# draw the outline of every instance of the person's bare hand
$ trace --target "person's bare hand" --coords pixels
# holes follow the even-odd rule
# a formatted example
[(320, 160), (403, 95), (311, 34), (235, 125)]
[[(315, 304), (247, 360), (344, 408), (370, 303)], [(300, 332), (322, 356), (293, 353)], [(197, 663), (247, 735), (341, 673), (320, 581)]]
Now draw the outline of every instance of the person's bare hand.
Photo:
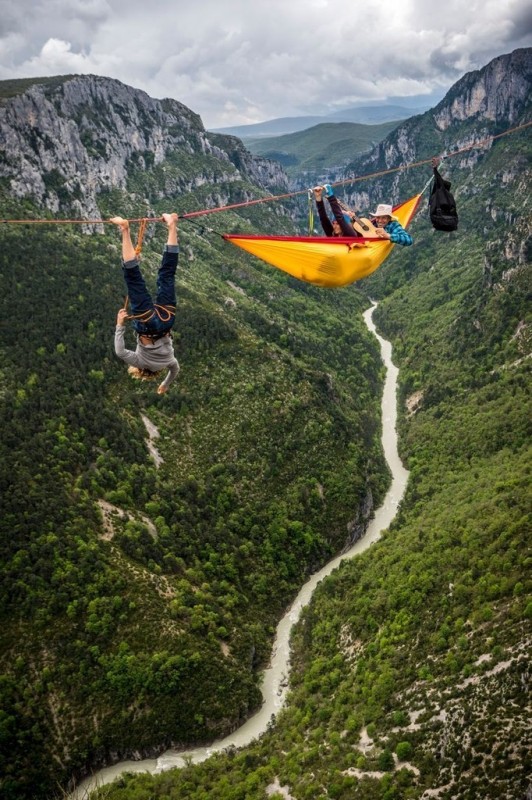
[(117, 216), (110, 218), (110, 222), (116, 225), (122, 229), (123, 230), (127, 230), (129, 227), (129, 221), (119, 216)]
[(166, 393), (168, 391), (168, 387), (167, 387), (162, 384), (160, 384), (157, 389), (157, 394), (161, 395)]
[(313, 190), (314, 196), (317, 201), (321, 200), (322, 199), (323, 187), (319, 186), (315, 186)]
[(390, 234), (383, 229), (385, 228), (379, 227), (375, 228), (375, 232), (378, 238), (385, 239), (390, 239)]
[(172, 226), (177, 225), (178, 215), (178, 214), (174, 212), (172, 213), (164, 213), (162, 214), (162, 218), (168, 227)]
[(128, 313), (126, 309), (125, 308), (121, 308), (118, 312), (117, 317), (117, 325), (122, 326), (124, 326), (128, 318)]

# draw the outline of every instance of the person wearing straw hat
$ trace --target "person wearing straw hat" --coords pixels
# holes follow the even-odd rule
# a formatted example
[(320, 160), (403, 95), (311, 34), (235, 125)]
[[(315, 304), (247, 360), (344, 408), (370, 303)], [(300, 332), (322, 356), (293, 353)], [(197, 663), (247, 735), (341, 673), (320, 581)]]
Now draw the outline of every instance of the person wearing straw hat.
[(376, 228), (376, 234), (378, 238), (390, 240), (392, 243), (407, 246), (412, 245), (413, 241), (412, 236), (406, 231), (393, 214), (393, 210), (392, 205), (382, 203), (377, 206), (376, 211), (368, 215), (373, 219)]
[[(180, 368), (174, 353), (171, 331), (175, 321), (176, 302), (175, 279), (179, 252), (176, 213), (166, 214), (161, 215), (168, 228), (168, 236), (157, 278), (157, 296), (154, 304), (139, 267), (138, 254), (131, 240), (129, 221), (117, 216), (109, 220), (121, 230), (123, 271), (128, 291), (131, 313), (124, 307), (118, 311), (114, 343), (116, 355), (129, 365), (128, 372), (133, 378), (141, 380), (156, 380), (164, 368), (168, 369), (168, 373), (156, 390), (159, 395), (167, 392), (170, 384), (178, 375)], [(125, 322), (131, 320), (137, 336), (137, 346), (135, 351), (126, 349), (124, 340)]]

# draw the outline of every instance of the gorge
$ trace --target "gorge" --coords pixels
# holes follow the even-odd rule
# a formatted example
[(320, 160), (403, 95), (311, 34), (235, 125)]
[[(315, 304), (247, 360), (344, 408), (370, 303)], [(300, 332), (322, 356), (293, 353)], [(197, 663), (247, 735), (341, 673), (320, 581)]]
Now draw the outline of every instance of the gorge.
[[(434, 111), (406, 120), (370, 153), (330, 179), (393, 171), (354, 189), (348, 200), (362, 209), (410, 195), (431, 176), (422, 168), (402, 171), (403, 163), (429, 163), (433, 154), (467, 146), (444, 164), (459, 206), (460, 228), (448, 236), (431, 230), (423, 205), (411, 227), (415, 245), (394, 254), (368, 281), (333, 293), (301, 284), (248, 257), (229, 252), (211, 232), (183, 223), (176, 338), (183, 378), (163, 402), (126, 379), (112, 354), (111, 333), (122, 291), (117, 241), (102, 227), (0, 225), (0, 319), (8, 322), (2, 353), (0, 484), (2, 533), (1, 638), (2, 693), (0, 791), (7, 800), (50, 800), (69, 783), (112, 763), (189, 750), (195, 743), (222, 742), (261, 706), (258, 677), (269, 660), (277, 622), (306, 579), (354, 539), (372, 499), (380, 507), (387, 485), (378, 407), (383, 379), (379, 348), (362, 321), (368, 295), (379, 302), (373, 314), (400, 370), (397, 423), (400, 455), (411, 476), (399, 511), (377, 543), (320, 582), (292, 628), (290, 699), (261, 738), (181, 770), (127, 774), (104, 788), (109, 800), (164, 797), (263, 800), (268, 787), (279, 786), (298, 800), (326, 797), (371, 800), (460, 796), (486, 800), (513, 800), (527, 792), (526, 769), (529, 588), (527, 581), (530, 457), (530, 94), (532, 52), (520, 49), (459, 80)], [(4, 86), (0, 106), (0, 194), (3, 220), (125, 215), (132, 217), (219, 206), (286, 191), (286, 177), (275, 163), (254, 159), (236, 139), (205, 132), (198, 117), (174, 101), (155, 101), (123, 84), (94, 76), (62, 76)], [(289, 202), (223, 212), (221, 230), (288, 234), (305, 225), (305, 209)], [(145, 236), (145, 265), (152, 278), (160, 254), (156, 225)]]
[(245, 746), (263, 734), (284, 704), (288, 687), (290, 668), (290, 634), (304, 607), (308, 604), (317, 585), (345, 561), (368, 549), (393, 520), (406, 488), (408, 475), (398, 455), (396, 423), (397, 417), (397, 389), (398, 371), (393, 363), (391, 345), (377, 333), (372, 317), (376, 303), (363, 314), (367, 327), (378, 339), (386, 372), (381, 403), (382, 427), (382, 446), (391, 475), (391, 484), (380, 507), (376, 511), (363, 536), (344, 552), (334, 558), (307, 581), (278, 625), (269, 666), (262, 674), (261, 690), (263, 699), (262, 708), (234, 732), (208, 746), (182, 751), (168, 750), (155, 759), (122, 762), (105, 768), (83, 781), (69, 796), (69, 800), (88, 800), (91, 791), (112, 781), (124, 772), (136, 773), (141, 772), (159, 773), (166, 770), (192, 763), (200, 763), (215, 753), (231, 748), (239, 748)]

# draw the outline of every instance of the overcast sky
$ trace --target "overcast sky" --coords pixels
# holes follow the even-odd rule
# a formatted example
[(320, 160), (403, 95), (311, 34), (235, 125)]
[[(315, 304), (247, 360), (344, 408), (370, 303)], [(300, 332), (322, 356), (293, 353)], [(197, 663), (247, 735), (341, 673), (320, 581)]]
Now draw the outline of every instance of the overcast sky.
[(528, 0), (389, 0), (367, 4), (356, 0), (139, 0), (0, 0), (0, 79), (79, 73), (89, 73), (116, 78), (157, 98), (170, 97), (180, 101), (199, 114), (207, 128), (259, 122), (278, 117), (326, 113), (359, 104), (393, 98), (426, 96), (438, 100), (463, 73), (485, 66), (491, 59), (520, 47), (532, 47), (532, 3)]

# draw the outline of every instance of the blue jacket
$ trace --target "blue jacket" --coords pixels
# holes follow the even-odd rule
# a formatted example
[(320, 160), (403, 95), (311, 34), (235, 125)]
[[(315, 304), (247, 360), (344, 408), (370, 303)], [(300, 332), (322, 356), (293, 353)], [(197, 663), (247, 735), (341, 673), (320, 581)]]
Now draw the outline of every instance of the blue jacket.
[(408, 246), (413, 244), (412, 236), (406, 231), (398, 221), (392, 219), (384, 228), (385, 231), (390, 234), (390, 241), (397, 244)]

